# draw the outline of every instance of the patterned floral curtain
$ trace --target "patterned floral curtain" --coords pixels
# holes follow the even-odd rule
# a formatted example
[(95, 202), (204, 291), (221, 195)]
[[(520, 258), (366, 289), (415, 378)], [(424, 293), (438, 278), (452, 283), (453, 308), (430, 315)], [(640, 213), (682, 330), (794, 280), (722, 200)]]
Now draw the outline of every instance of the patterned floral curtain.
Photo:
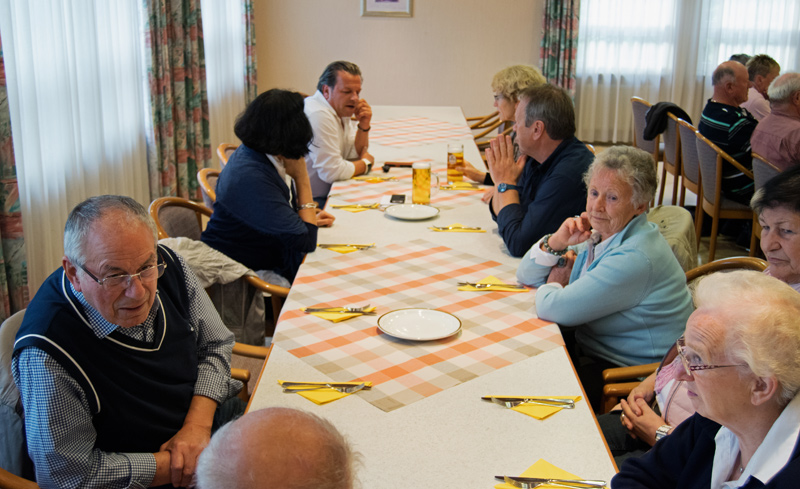
[(4, 320), (12, 314), (27, 307), (29, 298), (26, 255), (15, 163), (10, 115), (8, 104), (2, 45), (0, 40), (0, 246), (0, 321)]
[(163, 196), (177, 196), (194, 200), (201, 200), (196, 175), (199, 170), (210, 165), (211, 157), (208, 102), (206, 90), (205, 65), (200, 0), (145, 0), (147, 16), (145, 30), (146, 53), (153, 125), (152, 158), (148, 158), (151, 198)]
[(254, 100), (258, 94), (257, 87), (257, 70), (256, 47), (256, 38), (254, 20), (254, 13), (253, 0), (243, 0), (243, 5), (245, 32), (245, 104), (248, 104)]
[(576, 70), (576, 56), (578, 40), (580, 0), (545, 0), (543, 24), (543, 33), (540, 54), (542, 72), (550, 83), (561, 87), (568, 91), (573, 98), (575, 94)]

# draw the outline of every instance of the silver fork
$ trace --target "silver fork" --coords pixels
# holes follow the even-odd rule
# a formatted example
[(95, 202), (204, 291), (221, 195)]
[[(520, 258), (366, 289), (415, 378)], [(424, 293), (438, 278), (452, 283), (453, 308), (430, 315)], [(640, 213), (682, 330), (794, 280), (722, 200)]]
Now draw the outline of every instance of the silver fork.
[(533, 404), (552, 407), (556, 407), (568, 409), (574, 409), (575, 407), (574, 401), (566, 399), (538, 398), (530, 398), (514, 400), (507, 400), (491, 397), (492, 402), (510, 409), (522, 404)]
[(364, 311), (370, 307), (370, 303), (366, 305), (361, 307), (355, 307), (351, 306), (341, 307), (314, 308), (305, 308), (304, 313), (316, 312), (330, 312), (353, 313), (370, 314), (374, 314), (374, 312), (370, 312)]
[(461, 286), (471, 286), (478, 289), (486, 289), (494, 287), (502, 287), (523, 290), (526, 288), (520, 285), (510, 284), (500, 284), (463, 282), (459, 282), (458, 285)]
[(284, 388), (283, 391), (285, 393), (293, 393), (317, 390), (325, 388), (330, 388), (342, 393), (346, 393), (348, 394), (356, 392), (362, 390), (366, 386), (365, 382), (357, 385), (351, 386), (336, 386), (329, 384), (327, 384), (309, 388), (296, 389), (288, 388)]
[(599, 487), (597, 486), (588, 486), (584, 485), (580, 486), (567, 484), (550, 480), (538, 482), (528, 482), (515, 480), (509, 477), (505, 477), (505, 482), (508, 484), (521, 489), (532, 489), (544, 485), (573, 489), (587, 489), (591, 487)]

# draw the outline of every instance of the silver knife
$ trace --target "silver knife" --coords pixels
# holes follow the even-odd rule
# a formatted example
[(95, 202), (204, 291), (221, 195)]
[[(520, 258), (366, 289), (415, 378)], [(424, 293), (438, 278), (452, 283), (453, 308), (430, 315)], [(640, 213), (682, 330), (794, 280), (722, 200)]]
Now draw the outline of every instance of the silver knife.
[[(360, 382), (296, 382), (284, 381), (281, 385), (282, 387), (291, 389), (298, 388), (319, 386), (321, 387), (325, 387), (328, 385), (336, 387), (351, 387), (360, 384)], [(367, 384), (362, 388), (365, 390), (371, 389), (371, 386)]]
[[(600, 480), (573, 480), (561, 479), (539, 478), (528, 477), (506, 476), (495, 476), (496, 480), (507, 482), (513, 481), (528, 484), (545, 484), (549, 483), (562, 484), (569, 484), (580, 485), (586, 487), (602, 488), (606, 486), (606, 481)], [(527, 486), (531, 488), (536, 486)]]
[(518, 401), (527, 402), (533, 402), (531, 401), (546, 403), (556, 405), (573, 405), (576, 403), (571, 399), (564, 399), (541, 397), (532, 396), (524, 397), (508, 397), (488, 396), (484, 396), (480, 398), (485, 401), (493, 402), (493, 398), (504, 402), (514, 402)]

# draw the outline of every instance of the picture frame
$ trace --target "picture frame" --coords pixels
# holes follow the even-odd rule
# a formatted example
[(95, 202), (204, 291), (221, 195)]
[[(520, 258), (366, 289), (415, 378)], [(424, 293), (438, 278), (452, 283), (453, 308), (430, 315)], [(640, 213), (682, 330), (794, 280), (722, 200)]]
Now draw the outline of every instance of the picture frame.
[(412, 0), (361, 0), (361, 16), (403, 17), (412, 17)]

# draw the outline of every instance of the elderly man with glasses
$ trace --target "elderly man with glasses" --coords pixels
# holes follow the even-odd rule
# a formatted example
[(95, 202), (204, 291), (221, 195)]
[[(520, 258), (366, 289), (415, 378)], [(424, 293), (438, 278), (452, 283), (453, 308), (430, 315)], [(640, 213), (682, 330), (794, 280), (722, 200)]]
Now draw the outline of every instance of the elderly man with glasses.
[(157, 243), (155, 226), (144, 207), (128, 197), (102, 196), (88, 199), (71, 210), (65, 228), (63, 265), (44, 282), (27, 309), (15, 343), (12, 370), (24, 406), (28, 452), (35, 465), (37, 483), (42, 487), (143, 487), (165, 485), (190, 486), (200, 452), (208, 444), (212, 428), (244, 410), (234, 397), (242, 385), (230, 378), (230, 356), (234, 341), (192, 272), (178, 255)]
[(612, 482), (613, 489), (642, 488), (796, 488), (800, 472), (800, 395), (800, 364), (797, 353), (800, 349), (800, 295), (784, 282), (753, 270), (713, 274), (701, 280), (695, 291), (696, 311), (690, 316), (685, 333), (677, 342), (680, 364), (677, 379), (686, 383), (688, 394), (696, 413), (663, 438), (644, 456), (627, 461)]

